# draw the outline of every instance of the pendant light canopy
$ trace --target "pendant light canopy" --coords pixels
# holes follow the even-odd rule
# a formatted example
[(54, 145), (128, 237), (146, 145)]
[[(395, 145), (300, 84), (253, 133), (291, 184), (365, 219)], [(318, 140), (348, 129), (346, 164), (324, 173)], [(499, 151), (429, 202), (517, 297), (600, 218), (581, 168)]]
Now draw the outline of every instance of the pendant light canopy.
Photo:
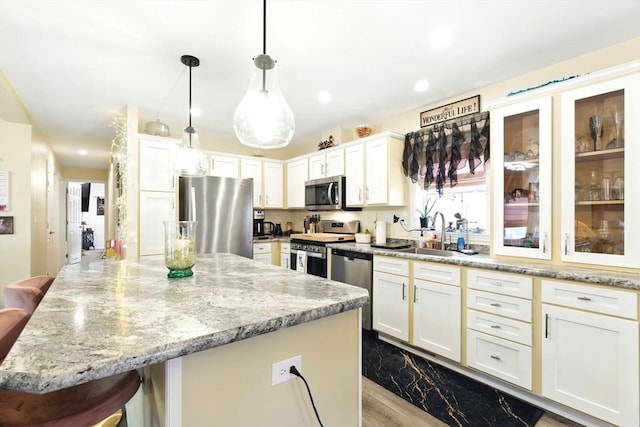
[(263, 0), (263, 53), (257, 56), (253, 61), (255, 66), (253, 74), (248, 90), (236, 109), (234, 116), (234, 130), (241, 143), (249, 147), (269, 149), (284, 147), (289, 143), (293, 136), (295, 125), (293, 113), (284, 98), (279, 87), (276, 70), (276, 63), (266, 52), (266, 0)]
[(186, 176), (205, 176), (206, 168), (204, 156), (200, 148), (198, 131), (192, 125), (191, 103), (192, 99), (191, 74), (192, 68), (199, 66), (199, 58), (189, 55), (183, 55), (180, 62), (189, 67), (189, 125), (183, 130), (183, 138), (175, 157), (174, 166), (174, 170), (177, 175)]

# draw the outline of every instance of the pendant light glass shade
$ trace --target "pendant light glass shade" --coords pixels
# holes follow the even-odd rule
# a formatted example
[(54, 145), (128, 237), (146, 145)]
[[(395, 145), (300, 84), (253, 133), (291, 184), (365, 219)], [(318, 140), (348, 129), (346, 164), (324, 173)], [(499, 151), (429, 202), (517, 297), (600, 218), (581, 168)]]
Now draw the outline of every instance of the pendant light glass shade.
[(190, 126), (184, 129), (182, 141), (175, 153), (174, 160), (174, 173), (181, 176), (204, 176), (206, 172), (206, 165), (204, 155), (200, 148), (199, 139), (199, 132), (194, 128)]
[[(279, 87), (275, 63), (268, 55), (260, 55), (254, 62), (256, 66), (247, 92), (239, 104), (234, 115), (234, 126), (235, 132), (241, 143), (250, 147), (270, 149), (284, 147), (289, 143), (293, 136), (295, 128), (295, 123), (292, 111), (283, 96)], [(264, 62), (273, 64), (272, 68), (268, 69), (260, 68)], [(265, 56), (269, 59), (262, 62), (257, 61)]]
[(206, 172), (206, 165), (204, 155), (200, 148), (198, 131), (191, 125), (191, 75), (192, 67), (199, 67), (199, 59), (190, 55), (182, 55), (181, 62), (189, 67), (189, 125), (184, 129), (182, 140), (174, 155), (174, 160), (173, 165), (175, 174), (183, 176), (204, 176)]

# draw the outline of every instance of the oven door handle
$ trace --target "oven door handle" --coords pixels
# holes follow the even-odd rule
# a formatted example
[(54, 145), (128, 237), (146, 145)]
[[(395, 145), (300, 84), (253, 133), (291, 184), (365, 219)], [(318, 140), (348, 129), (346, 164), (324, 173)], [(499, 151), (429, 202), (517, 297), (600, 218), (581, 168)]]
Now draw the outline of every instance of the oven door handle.
[[(326, 254), (313, 252), (307, 252), (307, 257), (320, 258), (324, 259), (325, 257), (326, 259)], [(291, 249), (290, 252), (292, 254), (297, 254), (298, 250), (294, 249)]]

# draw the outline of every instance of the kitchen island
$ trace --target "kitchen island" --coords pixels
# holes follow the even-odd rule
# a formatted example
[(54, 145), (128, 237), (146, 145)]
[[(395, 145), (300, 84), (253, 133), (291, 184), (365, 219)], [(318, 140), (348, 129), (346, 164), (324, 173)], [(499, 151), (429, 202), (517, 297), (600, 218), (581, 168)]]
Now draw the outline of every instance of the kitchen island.
[(320, 413), (333, 425), (355, 425), (360, 415), (360, 347), (359, 308), (369, 302), (366, 290), (226, 254), (198, 256), (194, 277), (168, 280), (162, 257), (149, 257), (140, 261), (98, 262), (65, 266), (0, 368), (0, 388), (27, 392), (44, 393), (135, 369), (144, 370), (145, 425), (310, 425), (314, 421), (304, 386), (295, 380), (276, 386), (271, 385), (271, 363), (302, 355), (302, 372), (310, 383)]

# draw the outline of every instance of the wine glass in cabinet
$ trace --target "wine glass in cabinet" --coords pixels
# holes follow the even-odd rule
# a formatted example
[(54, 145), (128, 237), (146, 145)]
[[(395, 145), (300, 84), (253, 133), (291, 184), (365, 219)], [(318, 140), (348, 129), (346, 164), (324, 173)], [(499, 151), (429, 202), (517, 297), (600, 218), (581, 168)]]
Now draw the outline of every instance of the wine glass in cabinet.
[(561, 95), (562, 111), (562, 207), (562, 260), (566, 261), (613, 266), (637, 268), (640, 257), (640, 199), (634, 191), (625, 190), (625, 183), (640, 184), (640, 73), (594, 84), (566, 92)]
[(495, 162), (493, 183), (493, 236), (492, 249), (494, 254), (544, 259), (551, 259), (551, 156), (551, 108), (552, 102), (550, 96), (494, 109), (491, 113), (492, 142)]

